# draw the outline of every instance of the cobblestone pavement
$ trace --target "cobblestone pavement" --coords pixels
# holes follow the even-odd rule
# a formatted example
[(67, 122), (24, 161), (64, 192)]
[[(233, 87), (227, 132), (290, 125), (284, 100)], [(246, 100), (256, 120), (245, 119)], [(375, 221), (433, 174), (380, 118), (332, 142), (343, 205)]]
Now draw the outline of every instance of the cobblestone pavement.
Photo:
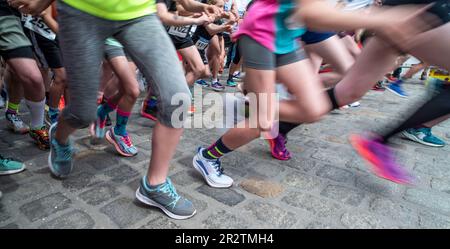
[[(0, 189), (4, 194), (0, 204), (0, 227), (5, 228), (450, 228), (450, 145), (443, 148), (429, 148), (398, 137), (393, 140), (396, 152), (401, 160), (420, 180), (419, 186), (411, 187), (398, 185), (378, 178), (371, 174), (365, 164), (354, 152), (348, 142), (349, 133), (383, 128), (395, 124), (406, 112), (411, 103), (423, 93), (423, 86), (413, 82), (405, 85), (412, 98), (402, 99), (388, 92), (371, 92), (361, 101), (362, 107), (335, 111), (318, 123), (302, 126), (291, 133), (288, 146), (294, 157), (288, 162), (272, 160), (267, 145), (263, 140), (257, 140), (226, 157), (223, 161), (225, 172), (235, 178), (235, 184), (232, 188), (219, 190), (208, 187), (192, 167), (192, 158), (197, 146), (210, 144), (220, 136), (219, 131), (212, 129), (186, 129), (171, 165), (170, 175), (179, 192), (191, 199), (197, 208), (197, 214), (189, 220), (179, 221), (169, 219), (158, 209), (144, 207), (135, 200), (134, 195), (139, 180), (145, 172), (149, 163), (153, 122), (140, 117), (136, 105), (128, 129), (140, 152), (135, 158), (120, 158), (110, 145), (91, 145), (87, 130), (77, 131), (74, 136), (78, 152), (74, 172), (67, 180), (60, 181), (51, 177), (47, 165), (47, 153), (35, 148), (28, 136), (15, 135), (2, 128), (0, 132), (0, 146), (1, 154), (18, 158), (26, 162), (27, 170), (19, 174), (0, 177)], [(435, 134), (450, 142), (450, 122), (446, 122), (434, 129)], [(0, 122), (3, 128), (3, 116)]]

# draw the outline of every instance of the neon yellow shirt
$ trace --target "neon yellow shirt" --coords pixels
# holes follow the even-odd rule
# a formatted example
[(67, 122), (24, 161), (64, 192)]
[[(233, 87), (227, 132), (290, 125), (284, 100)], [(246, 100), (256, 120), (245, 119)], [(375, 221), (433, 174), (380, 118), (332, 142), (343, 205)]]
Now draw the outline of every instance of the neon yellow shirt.
[(121, 20), (128, 20), (140, 17), (151, 14), (156, 12), (156, 5), (155, 0), (62, 0), (67, 4), (77, 9), (87, 13), (101, 18), (120, 21)]

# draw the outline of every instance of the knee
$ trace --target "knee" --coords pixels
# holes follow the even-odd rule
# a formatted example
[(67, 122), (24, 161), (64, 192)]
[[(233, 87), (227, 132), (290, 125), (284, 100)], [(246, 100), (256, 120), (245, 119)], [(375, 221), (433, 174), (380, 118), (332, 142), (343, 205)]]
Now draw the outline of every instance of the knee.
[(140, 91), (138, 87), (133, 87), (129, 89), (127, 89), (126, 94), (129, 98), (135, 100), (139, 97)]
[(204, 74), (205, 76), (206, 67), (202, 64), (200, 65), (194, 65), (192, 68), (193, 73), (197, 79), (198, 78), (199, 78), (203, 76)]
[(39, 72), (29, 72), (29, 73), (21, 75), (21, 80), (24, 86), (24, 91), (29, 91), (33, 93), (43, 93), (44, 91), (44, 82), (42, 76)]

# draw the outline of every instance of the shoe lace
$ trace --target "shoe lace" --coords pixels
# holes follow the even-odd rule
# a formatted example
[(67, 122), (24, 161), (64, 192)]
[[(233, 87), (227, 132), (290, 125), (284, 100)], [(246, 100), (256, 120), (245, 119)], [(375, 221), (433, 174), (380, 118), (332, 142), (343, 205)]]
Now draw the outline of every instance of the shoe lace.
[(431, 128), (422, 128), (421, 131), (422, 132), (427, 136), (432, 136)]
[(164, 193), (169, 195), (170, 198), (174, 199), (170, 204), (169, 202), (169, 206), (173, 206), (173, 208), (180, 199), (181, 198), (176, 191), (170, 179), (168, 179), (166, 183), (166, 184), (163, 185), (159, 190)]
[(23, 122), (20, 117), (16, 114), (10, 114), (10, 116), (9, 116), (11, 121), (15, 123), (23, 123)]
[(0, 161), (5, 163), (1, 163), (0, 166), (0, 167), (5, 166), (7, 165), (5, 164), (11, 161), (17, 161), (12, 158), (6, 158), (0, 155)]
[(58, 145), (53, 147), (55, 147), (56, 154), (57, 154), (59, 159), (65, 161), (67, 161), (71, 159), (72, 154), (72, 150), (70, 145), (64, 146)]
[(216, 160), (211, 162), (212, 165), (217, 175), (217, 176), (221, 176), (224, 172), (224, 170), (221, 166), (221, 163), (219, 159)]
[(280, 134), (275, 140), (274, 138), (276, 145), (277, 143), (277, 148), (281, 149), (280, 150), (280, 154), (286, 155), (288, 152), (286, 146), (285, 146), (287, 142), (284, 136)]
[(124, 134), (126, 135), (121, 136), (121, 140), (129, 147), (133, 146), (132, 145), (132, 143), (130, 137), (129, 138), (128, 134)]

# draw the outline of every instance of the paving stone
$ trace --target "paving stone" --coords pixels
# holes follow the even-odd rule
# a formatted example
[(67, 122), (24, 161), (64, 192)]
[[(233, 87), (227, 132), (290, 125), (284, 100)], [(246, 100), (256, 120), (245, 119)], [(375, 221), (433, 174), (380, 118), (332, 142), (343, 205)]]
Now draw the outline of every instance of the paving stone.
[(450, 194), (450, 179), (445, 179), (433, 178), (431, 182), (431, 186), (432, 188), (445, 193)]
[(18, 209), (32, 222), (48, 217), (50, 215), (69, 208), (73, 202), (61, 193), (54, 193), (31, 202), (23, 205)]
[(18, 229), (20, 228), (17, 224), (13, 223), (11, 223), (5, 226), (0, 227), (0, 229)]
[(394, 227), (384, 225), (381, 220), (377, 217), (366, 213), (354, 212), (351, 213), (347, 212), (342, 215), (341, 220), (342, 224), (346, 227), (352, 229), (377, 229), (388, 228), (392, 228)]
[(318, 221), (314, 221), (310, 223), (306, 226), (306, 229), (332, 229), (341, 228), (335, 224), (329, 224), (322, 222)]
[(330, 165), (325, 165), (317, 170), (316, 175), (320, 177), (326, 178), (337, 182), (352, 182), (354, 178), (352, 173), (350, 171), (332, 166)]
[(160, 210), (156, 208), (147, 208), (141, 204), (137, 205), (136, 201), (132, 199), (123, 197), (116, 200), (108, 204), (99, 210), (106, 215), (120, 228), (125, 228), (129, 227), (142, 220), (149, 217), (150, 215), (155, 216), (159, 215)]
[(283, 192), (283, 188), (279, 183), (267, 180), (250, 179), (246, 179), (241, 182), (239, 186), (248, 192), (259, 196), (265, 198), (275, 197), (279, 195)]
[(114, 182), (119, 183), (124, 183), (129, 181), (140, 175), (138, 171), (127, 165), (120, 165), (120, 166), (111, 170), (105, 172), (105, 176), (106, 175), (112, 178), (111, 180)]
[(271, 178), (278, 176), (284, 172), (285, 170), (284, 166), (274, 163), (269, 163), (265, 161), (256, 160), (250, 165), (246, 165), (244, 166), (250, 176), (261, 176)]
[(303, 209), (319, 217), (326, 217), (336, 215), (340, 211), (341, 207), (339, 205), (324, 199), (300, 192), (289, 192), (286, 196), (282, 198), (282, 201), (287, 204), (298, 208)]
[(408, 189), (404, 197), (405, 200), (422, 205), (426, 207), (440, 211), (440, 212), (450, 214), (450, 195), (440, 193), (440, 192), (433, 191), (421, 189)]
[(245, 196), (237, 192), (233, 189), (221, 189), (213, 188), (207, 185), (202, 185), (196, 189), (197, 191), (218, 201), (226, 205), (231, 206), (231, 207), (236, 205), (245, 200)]
[(122, 161), (127, 163), (131, 165), (139, 164), (140, 163), (147, 164), (147, 167), (150, 160), (150, 156), (147, 155), (143, 153), (138, 153), (136, 156), (132, 157), (122, 158)]
[(7, 200), (12, 202), (16, 202), (23, 201), (36, 196), (40, 194), (44, 193), (50, 189), (51, 185), (47, 182), (43, 180), (39, 179), (32, 181), (22, 184), (15, 185), (4, 190), (4, 194), (9, 193), (8, 194), (7, 198), (5, 195), (5, 202)]
[(11, 218), (10, 214), (7, 212), (5, 207), (0, 203), (0, 223), (4, 222), (9, 219)]
[(39, 228), (43, 229), (89, 229), (94, 227), (95, 223), (92, 217), (88, 214), (80, 210), (75, 210), (70, 212), (45, 223), (40, 226)]
[(421, 228), (432, 229), (450, 229), (450, 217), (446, 216), (444, 216), (429, 212), (421, 212), (419, 216), (419, 225)]
[(91, 187), (101, 182), (96, 176), (95, 173), (89, 172), (81, 172), (81, 173), (73, 175), (67, 178), (62, 181), (62, 186), (72, 192), (78, 191), (87, 188)]
[(14, 186), (20, 185), (20, 181), (21, 182), (24, 180), (26, 180), (33, 176), (33, 174), (30, 170), (26, 170), (17, 174), (9, 175), (4, 175), (0, 177), (0, 186), (3, 187), (9, 185), (16, 185)]
[(161, 216), (150, 221), (146, 224), (140, 227), (140, 229), (179, 229), (181, 228), (178, 224), (174, 223), (171, 219)]
[(203, 183), (204, 181), (201, 175), (194, 169), (189, 169), (191, 170), (184, 170), (179, 172), (175, 174), (170, 177), (173, 183), (177, 185), (186, 186), (188, 186), (194, 183)]
[(405, 190), (405, 188), (401, 185), (380, 178), (373, 175), (368, 175), (370, 176), (363, 176), (357, 177), (356, 184), (356, 188), (359, 189), (376, 194), (386, 196), (398, 196), (402, 194)]
[(297, 222), (297, 218), (296, 218), (294, 213), (290, 212), (284, 210), (279, 207), (272, 204), (259, 201), (253, 201), (245, 206), (245, 210), (249, 211), (256, 219), (262, 223), (267, 224), (272, 228), (289, 228), (293, 226)]
[(315, 177), (305, 174), (297, 172), (293, 172), (288, 174), (285, 178), (283, 182), (283, 184), (288, 186), (303, 190), (311, 190), (321, 185), (323, 183), (322, 182), (319, 178)]
[(83, 158), (83, 161), (87, 161), (85, 162), (90, 165), (95, 169), (100, 171), (106, 169), (108, 169), (116, 166), (120, 164), (120, 157), (111, 155), (106, 153), (95, 153), (97, 154), (90, 155), (85, 158)]
[(401, 226), (407, 228), (412, 228), (417, 227), (419, 218), (418, 219), (418, 214), (409, 207), (404, 204), (403, 203), (385, 198), (378, 197), (373, 200), (370, 204), (370, 210), (381, 215), (398, 221)]
[(120, 194), (116, 189), (115, 187), (109, 184), (102, 184), (94, 187), (89, 190), (84, 192), (79, 195), (80, 198), (90, 205), (96, 206), (109, 200), (114, 198)]
[(341, 156), (347, 154), (348, 154), (348, 152), (338, 151), (328, 149), (326, 150), (320, 149), (313, 153), (311, 157), (313, 158), (327, 163), (331, 163), (335, 165), (340, 165), (344, 166), (349, 160), (349, 158), (347, 157)]
[(223, 210), (218, 211), (220, 212), (215, 212), (211, 215), (206, 218), (202, 223), (202, 228), (211, 229), (244, 229), (248, 228), (248, 222), (247, 222), (243, 219), (227, 212)]
[(416, 162), (414, 170), (418, 172), (426, 174), (434, 177), (441, 178), (441, 177), (446, 178), (450, 178), (450, 171), (447, 162), (446, 165), (438, 163), (441, 161), (438, 159), (434, 158), (432, 159), (436, 161), (429, 162), (423, 163), (425, 162)]
[(361, 202), (365, 196), (364, 192), (346, 187), (342, 186), (334, 185), (328, 185), (321, 193), (321, 195), (341, 202), (352, 206), (358, 206)]
[(288, 167), (290, 167), (304, 172), (308, 172), (312, 170), (317, 165), (317, 161), (307, 158), (303, 158), (296, 155), (293, 155), (291, 159), (285, 162), (285, 164), (283, 161), (283, 165), (285, 165)]

